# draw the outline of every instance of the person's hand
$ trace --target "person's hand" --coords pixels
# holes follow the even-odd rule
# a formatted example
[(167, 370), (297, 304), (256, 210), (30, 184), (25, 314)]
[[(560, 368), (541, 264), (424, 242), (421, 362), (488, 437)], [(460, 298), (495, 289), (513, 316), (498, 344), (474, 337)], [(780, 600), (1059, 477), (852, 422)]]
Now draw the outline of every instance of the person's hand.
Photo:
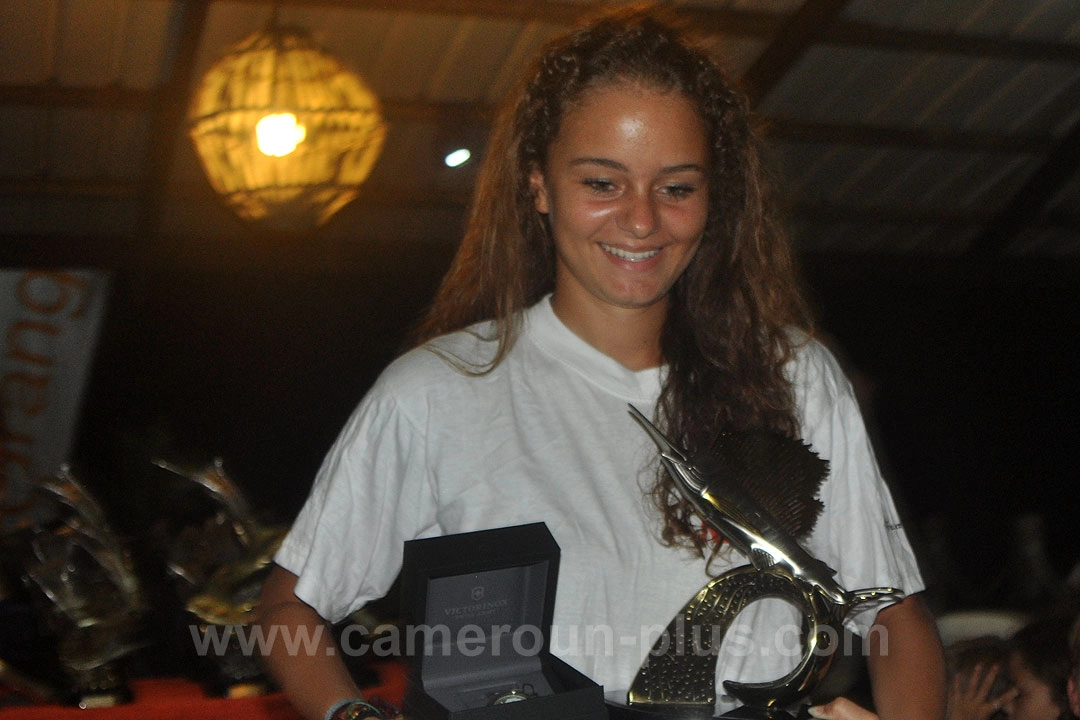
[(987, 720), (996, 712), (1006, 706), (1017, 692), (1016, 687), (1011, 687), (1005, 692), (992, 699), (989, 694), (1001, 670), (1000, 666), (996, 665), (985, 666), (980, 664), (975, 666), (969, 674), (958, 674), (954, 677), (949, 689), (948, 707), (947, 716), (948, 720)]
[(879, 720), (876, 714), (843, 697), (839, 697), (825, 704), (810, 707), (808, 711), (811, 716), (823, 720)]

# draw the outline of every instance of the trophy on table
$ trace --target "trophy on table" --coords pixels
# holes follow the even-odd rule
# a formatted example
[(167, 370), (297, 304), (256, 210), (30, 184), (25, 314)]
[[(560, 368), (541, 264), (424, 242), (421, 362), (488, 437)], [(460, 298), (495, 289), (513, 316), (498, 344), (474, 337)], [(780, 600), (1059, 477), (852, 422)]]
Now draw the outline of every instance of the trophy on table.
[(765, 433), (730, 434), (721, 439), (720, 452), (694, 458), (663, 435), (643, 414), (631, 405), (630, 412), (659, 447), (661, 461), (680, 492), (705, 522), (749, 560), (749, 564), (730, 570), (706, 584), (674, 618), (641, 667), (624, 699), (608, 699), (612, 720), (652, 720), (714, 717), (716, 710), (716, 667), (721, 641), (739, 613), (751, 603), (764, 598), (779, 598), (800, 609), (803, 623), (803, 656), (789, 672), (774, 681), (752, 683), (724, 680), (724, 690), (744, 705), (724, 716), (754, 720), (780, 720), (794, 716), (788, 711), (810, 696), (822, 682), (835, 658), (837, 631), (850, 611), (861, 603), (899, 597), (902, 592), (889, 587), (848, 591), (839, 585), (831, 568), (805, 551), (772, 512), (749, 490), (786, 476), (817, 487), (827, 474), (827, 464), (800, 441)]
[(175, 589), (187, 612), (197, 623), (188, 627), (196, 641), (211, 650), (207, 635), (228, 639), (222, 647), (218, 647), (207, 660), (208, 683), (216, 694), (232, 697), (262, 694), (268, 691), (270, 683), (260, 659), (242, 648), (237, 628), (251, 624), (262, 585), (272, 566), (272, 559), (288, 528), (265, 525), (258, 520), (241, 490), (226, 473), (221, 459), (217, 457), (211, 465), (194, 469), (183, 468), (161, 459), (154, 461), (157, 466), (191, 483), (211, 505), (205, 514), (173, 521), (159, 528), (157, 534), (165, 537), (166, 572), (173, 578)]
[[(131, 700), (123, 659), (144, 645), (141, 623), (147, 607), (129, 550), (107, 521), (104, 510), (65, 465), (55, 476), (42, 481), (37, 488), (42, 503), (50, 507), (29, 529), (31, 535), (22, 562), (23, 581), (39, 600), (48, 634), (55, 638), (57, 658), (68, 687), (35, 694), (42, 701), (69, 701), (84, 707), (112, 706)], [(19, 686), (32, 687), (23, 681)]]

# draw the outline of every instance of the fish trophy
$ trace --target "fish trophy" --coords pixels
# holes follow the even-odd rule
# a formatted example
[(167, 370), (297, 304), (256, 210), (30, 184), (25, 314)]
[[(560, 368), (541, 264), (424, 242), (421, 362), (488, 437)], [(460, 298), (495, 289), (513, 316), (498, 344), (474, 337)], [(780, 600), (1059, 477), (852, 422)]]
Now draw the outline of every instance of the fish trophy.
[(43, 701), (69, 701), (84, 707), (112, 706), (131, 700), (124, 659), (144, 646), (142, 620), (148, 609), (130, 552), (121, 536), (112, 529), (102, 507), (65, 464), (54, 477), (43, 479), (36, 488), (45, 504), (53, 506), (48, 518), (35, 523), (23, 565), (24, 582), (40, 600), (48, 630), (56, 641), (58, 660), (69, 687), (32, 694)]
[[(847, 591), (836, 582), (834, 570), (805, 551), (766, 508), (730, 476), (732, 468), (723, 458), (693, 458), (663, 435), (641, 412), (631, 405), (630, 412), (659, 447), (661, 461), (680, 492), (706, 524), (718, 532), (750, 562), (729, 571), (706, 584), (673, 619), (646, 659), (630, 688), (625, 706), (616, 705), (611, 712), (612, 720), (644, 720), (652, 718), (713, 718), (716, 701), (716, 667), (721, 641), (738, 614), (752, 602), (766, 598), (784, 599), (801, 610), (804, 627), (802, 659), (788, 673), (775, 681), (752, 683), (724, 680), (724, 689), (744, 705), (725, 717), (778, 719), (792, 716), (786, 710), (811, 694), (827, 673), (836, 654), (829, 646), (846, 615), (859, 603), (901, 596), (901, 591), (889, 587)], [(799, 471), (825, 475), (828, 466), (802, 443), (783, 439), (785, 461)], [(752, 464), (759, 453), (749, 452)]]
[[(235, 628), (248, 625), (253, 619), (261, 587), (272, 567), (272, 558), (287, 531), (287, 527), (263, 525), (256, 516), (242, 491), (225, 471), (222, 459), (218, 458), (206, 468), (186, 469), (161, 459), (154, 461), (157, 466), (197, 486), (213, 508), (212, 515), (190, 520), (182, 527), (168, 527), (158, 533), (172, 539), (166, 546), (166, 571), (174, 580), (176, 592), (184, 602), (185, 609), (197, 623), (189, 626), (193, 642), (213, 652), (207, 657), (208, 683), (214, 693), (231, 697), (264, 694), (271, 685), (261, 661), (243, 648)], [(213, 637), (228, 638), (224, 647), (210, 644)]]

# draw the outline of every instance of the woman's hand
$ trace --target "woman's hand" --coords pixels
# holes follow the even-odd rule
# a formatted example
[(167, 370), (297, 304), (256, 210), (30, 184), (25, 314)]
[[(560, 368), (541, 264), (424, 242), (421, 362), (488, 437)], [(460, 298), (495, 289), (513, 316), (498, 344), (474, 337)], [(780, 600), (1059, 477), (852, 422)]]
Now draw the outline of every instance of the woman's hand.
[(947, 716), (948, 720), (987, 720), (996, 712), (1005, 707), (1017, 692), (1016, 688), (1011, 687), (1005, 692), (995, 698), (990, 698), (989, 694), (1001, 670), (1000, 666), (994, 665), (985, 666), (980, 664), (975, 666), (971, 672), (966, 674), (958, 673), (953, 679), (950, 685)]
[(823, 720), (879, 720), (878, 715), (860, 706), (847, 698), (839, 697), (825, 704), (811, 707), (807, 710), (811, 716)]

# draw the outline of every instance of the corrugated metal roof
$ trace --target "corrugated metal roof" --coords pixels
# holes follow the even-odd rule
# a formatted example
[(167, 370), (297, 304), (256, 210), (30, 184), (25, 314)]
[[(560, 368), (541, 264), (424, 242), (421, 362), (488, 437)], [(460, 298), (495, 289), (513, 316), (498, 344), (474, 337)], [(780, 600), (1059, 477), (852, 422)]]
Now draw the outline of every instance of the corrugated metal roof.
[[(713, 33), (715, 51), (734, 72), (761, 86), (758, 108), (771, 128), (770, 145), (793, 215), (799, 247), (844, 252), (965, 253), (986, 245), (996, 252), (1044, 255), (1080, 254), (1076, 137), (1080, 129), (1080, 6), (1073, 0), (1009, 0), (800, 2), (796, 0), (709, 2), (680, 3), (695, 11), (694, 22)], [(226, 48), (265, 26), (276, 3), (253, 0), (22, 0), (0, 4), (0, 204), (5, 234), (23, 236), (133, 235), (151, 233), (204, 236), (244, 232), (209, 192), (175, 113), (196, 81)], [(365, 78), (387, 106), (390, 128), (386, 148), (362, 197), (322, 232), (346, 236), (370, 231), (372, 214), (439, 218), (426, 231), (434, 242), (454, 242), (460, 225), (443, 221), (447, 214), (460, 216), (474, 179), (470, 168), (451, 174), (437, 164), (440, 153), (453, 141), (483, 143), (487, 117), (537, 48), (595, 2), (401, 2), (395, 3), (295, 0), (279, 3), (280, 21), (307, 29), (334, 55)], [(1007, 239), (979, 240), (1006, 216), (1022, 219)]]

